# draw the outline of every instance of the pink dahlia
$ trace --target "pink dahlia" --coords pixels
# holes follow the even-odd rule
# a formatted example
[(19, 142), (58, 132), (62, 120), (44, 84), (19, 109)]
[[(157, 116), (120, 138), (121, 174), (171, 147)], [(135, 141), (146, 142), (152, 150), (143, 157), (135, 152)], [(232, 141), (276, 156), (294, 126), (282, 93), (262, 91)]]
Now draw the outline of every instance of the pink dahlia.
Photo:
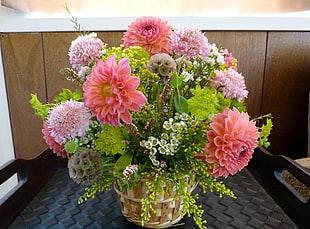
[(48, 126), (46, 121), (44, 121), (43, 124), (43, 130), (42, 128), (43, 137), (48, 145), (49, 145), (50, 149), (52, 149), (55, 154), (57, 154), (57, 156), (62, 156), (60, 157), (66, 158), (67, 157), (67, 153), (64, 149), (64, 145), (62, 145), (55, 141), (54, 136), (53, 138), (50, 134), (51, 130)]
[(125, 123), (130, 124), (132, 121), (132, 117), (129, 111), (139, 111), (143, 105), (147, 102), (147, 100), (143, 93), (137, 90), (141, 80), (137, 77), (131, 75), (131, 70), (129, 64), (129, 59), (125, 58), (120, 60), (119, 64), (116, 63), (115, 55), (111, 55), (104, 63), (101, 59), (98, 61), (97, 65), (92, 68), (92, 73), (88, 75), (86, 81), (83, 86), (84, 96), (84, 102), (86, 106), (90, 108), (91, 112), (95, 115), (100, 122), (111, 125), (116, 126), (120, 125), (120, 118)]
[(213, 168), (213, 176), (216, 177), (222, 176), (226, 177), (230, 174), (233, 175), (235, 174), (246, 166), (251, 158), (255, 148), (257, 147), (258, 142), (259, 132), (254, 123), (256, 122), (250, 121), (247, 113), (240, 113), (235, 107), (232, 111), (227, 107), (222, 113), (218, 114), (210, 125), (212, 129), (206, 133), (207, 135), (209, 143), (205, 146), (206, 154), (206, 162), (213, 164), (217, 164), (217, 166)]
[(200, 30), (188, 27), (184, 27), (172, 33), (170, 40), (171, 44), (172, 53), (179, 57), (183, 56), (187, 59), (195, 58), (199, 56), (203, 58), (209, 57), (210, 53), (211, 45), (210, 45), (206, 36)]
[(159, 53), (170, 53), (170, 45), (168, 37), (172, 34), (172, 26), (167, 25), (167, 21), (157, 17), (146, 17), (144, 16), (139, 18), (128, 26), (128, 30), (124, 34), (122, 39), (126, 48), (133, 46), (138, 46), (142, 47), (146, 51), (147, 51), (152, 55)]
[(98, 38), (96, 33), (90, 33), (92, 34), (85, 35), (81, 35), (71, 43), (68, 54), (70, 58), (70, 64), (71, 64), (73, 68), (77, 69), (78, 71), (80, 70), (82, 66), (86, 66), (90, 63), (97, 58), (101, 56), (103, 47), (104, 46), (102, 41)]
[(211, 78), (211, 82), (210, 86), (217, 89), (223, 93), (224, 94), (226, 98), (230, 98), (231, 99), (235, 98), (239, 101), (248, 97), (248, 92), (246, 89), (245, 81), (243, 76), (235, 70), (229, 69), (230, 70), (223, 71), (217, 70), (215, 71), (216, 75), (215, 77)]
[(50, 135), (54, 138), (56, 142), (62, 145), (69, 139), (76, 137), (83, 137), (88, 129), (90, 124), (92, 123), (91, 119), (90, 121), (91, 115), (88, 108), (84, 106), (84, 103), (71, 100), (72, 101), (67, 101), (60, 104), (53, 109), (50, 113), (46, 122), (50, 132)]

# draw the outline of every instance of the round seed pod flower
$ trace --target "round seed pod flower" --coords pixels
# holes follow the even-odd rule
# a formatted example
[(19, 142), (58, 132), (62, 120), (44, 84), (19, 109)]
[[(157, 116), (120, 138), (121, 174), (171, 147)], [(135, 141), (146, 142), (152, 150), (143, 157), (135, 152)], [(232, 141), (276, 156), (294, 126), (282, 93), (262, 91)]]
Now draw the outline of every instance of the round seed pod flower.
[(77, 183), (83, 185), (90, 185), (99, 180), (102, 174), (102, 170), (103, 164), (100, 156), (98, 152), (89, 149), (86, 149), (75, 152), (75, 153), (69, 160), (68, 165), (70, 178), (74, 180)]
[(156, 54), (151, 57), (150, 60), (147, 65), (148, 70), (160, 76), (162, 81), (165, 83), (168, 78), (170, 73), (172, 72), (176, 72), (176, 63), (173, 58), (169, 55), (165, 53), (158, 53), (160, 54)]

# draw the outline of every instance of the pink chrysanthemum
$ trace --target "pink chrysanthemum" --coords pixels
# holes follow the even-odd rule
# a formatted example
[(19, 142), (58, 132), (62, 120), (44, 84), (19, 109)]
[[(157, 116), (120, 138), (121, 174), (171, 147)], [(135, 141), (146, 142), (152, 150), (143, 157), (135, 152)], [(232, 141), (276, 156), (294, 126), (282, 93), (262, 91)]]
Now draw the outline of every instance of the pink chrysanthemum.
[(206, 154), (206, 162), (213, 164), (218, 164), (218, 166), (213, 168), (213, 176), (218, 177), (222, 176), (226, 177), (230, 174), (233, 175), (235, 174), (246, 166), (251, 158), (255, 148), (257, 147), (258, 142), (259, 132), (254, 123), (256, 122), (250, 121), (247, 113), (240, 113), (235, 107), (232, 111), (227, 107), (222, 113), (218, 114), (210, 125), (212, 129), (206, 133), (207, 135), (209, 143), (205, 146)]
[(211, 82), (210, 86), (217, 89), (222, 92), (226, 96), (224, 97), (229, 98), (231, 99), (235, 98), (239, 101), (248, 97), (248, 92), (246, 89), (245, 81), (243, 76), (239, 73), (232, 69), (228, 69), (230, 70), (223, 71), (217, 70), (215, 71), (216, 75), (215, 77), (211, 78)]
[(70, 58), (70, 64), (71, 64), (73, 68), (77, 69), (79, 71), (83, 65), (84, 66), (85, 66), (92, 62), (95, 59), (101, 56), (103, 47), (104, 46), (102, 41), (98, 38), (96, 33), (90, 33), (92, 34), (85, 35), (81, 35), (71, 43), (70, 49), (68, 54)]
[(42, 128), (43, 137), (48, 145), (49, 145), (50, 149), (52, 149), (54, 153), (61, 157), (66, 158), (67, 157), (67, 153), (64, 149), (64, 145), (61, 145), (55, 141), (54, 136), (53, 138), (50, 134), (51, 129), (48, 126), (46, 121), (44, 121), (43, 124), (43, 130)]
[(172, 53), (179, 57), (183, 56), (187, 59), (195, 58), (199, 56), (203, 58), (207, 58), (210, 54), (210, 50), (211, 46), (208, 42), (208, 40), (206, 36), (200, 30), (193, 28), (188, 27), (184, 27), (172, 33), (170, 40)]
[(159, 53), (170, 53), (170, 45), (169, 41), (168, 36), (170, 36), (172, 32), (172, 27), (169, 25), (167, 25), (167, 21), (157, 17), (146, 17), (144, 16), (139, 18), (128, 26), (128, 30), (124, 34), (122, 39), (126, 48), (133, 46), (139, 46), (150, 53), (152, 55)]
[(62, 144), (66, 143), (67, 140), (76, 137), (83, 137), (88, 129), (90, 124), (92, 123), (91, 119), (90, 121), (91, 115), (88, 108), (84, 106), (84, 103), (71, 100), (72, 101), (67, 101), (60, 104), (53, 109), (49, 115), (46, 122), (48, 126), (50, 131), (50, 135), (54, 138), (57, 143)]
[(101, 59), (98, 61), (97, 65), (92, 68), (92, 73), (88, 75), (86, 81), (83, 86), (84, 96), (84, 102), (86, 106), (90, 108), (91, 112), (96, 115), (98, 120), (103, 123), (115, 126), (120, 125), (120, 119), (122, 119), (124, 123), (130, 124), (132, 121), (132, 117), (129, 111), (139, 111), (143, 105), (147, 102), (147, 100), (143, 93), (137, 90), (141, 80), (137, 77), (131, 75), (131, 70), (129, 64), (129, 59), (125, 58), (120, 60), (119, 64), (116, 63), (115, 55), (111, 55), (104, 63)]

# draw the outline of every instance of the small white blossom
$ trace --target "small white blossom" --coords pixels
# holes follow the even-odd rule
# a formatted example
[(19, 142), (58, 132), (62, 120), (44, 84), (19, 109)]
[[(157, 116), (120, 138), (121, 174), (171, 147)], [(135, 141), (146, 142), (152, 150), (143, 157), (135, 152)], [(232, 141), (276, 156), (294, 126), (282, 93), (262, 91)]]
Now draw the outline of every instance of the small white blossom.
[(179, 117), (182, 116), (178, 113), (175, 113), (174, 119), (176, 120), (181, 118)]
[(206, 62), (210, 64), (211, 66), (215, 65), (215, 59), (208, 57), (207, 59), (206, 57)]
[(183, 70), (182, 75), (186, 78), (182, 81), (187, 82), (190, 80), (193, 80), (194, 78), (193, 74), (191, 74), (185, 71), (184, 72)]
[(217, 62), (221, 65), (225, 64), (225, 60), (223, 55), (218, 55), (217, 58)]
[(146, 141), (144, 145), (145, 148), (149, 149), (153, 148), (151, 147), (153, 146), (151, 141)]
[(219, 48), (217, 48), (215, 43), (214, 43), (212, 44), (211, 45), (211, 49), (210, 50), (211, 54), (218, 55), (219, 54), (218, 49)]
[(162, 139), (167, 140), (169, 139), (169, 137), (167, 133), (162, 133), (161, 136)]
[(166, 149), (170, 152), (174, 152), (175, 149), (173, 144), (168, 143), (166, 146)]
[(155, 148), (151, 148), (150, 151), (150, 155), (155, 155), (157, 151), (157, 149)]
[(175, 146), (178, 146), (179, 142), (179, 140), (175, 138), (171, 139), (170, 143)]
[(158, 160), (153, 160), (152, 162), (154, 166), (159, 167), (160, 163)]
[(147, 141), (143, 140), (141, 142), (140, 140), (140, 145), (141, 147), (145, 147), (145, 142)]
[(180, 125), (181, 127), (185, 127), (186, 125), (187, 124), (183, 121), (180, 121)]
[(184, 113), (183, 113), (180, 115), (180, 119), (185, 121), (188, 120), (188, 114)]
[(79, 76), (82, 81), (85, 81), (86, 80), (86, 76), (90, 74), (91, 72), (91, 68), (90, 68), (87, 66), (82, 66), (77, 75)]
[(181, 124), (179, 123), (174, 123), (172, 126), (172, 130), (175, 132), (179, 131), (181, 128)]
[(191, 120), (190, 122), (190, 126), (193, 127), (197, 126), (198, 122), (195, 120)]
[(171, 123), (170, 123), (167, 121), (166, 120), (163, 124), (163, 128), (167, 130), (170, 130), (172, 126)]
[(165, 154), (166, 154), (166, 150), (167, 151), (164, 147), (159, 147), (158, 151), (160, 152), (158, 153)]
[(149, 158), (152, 162), (153, 161), (156, 160), (156, 156), (155, 155), (151, 155), (150, 153)]
[(152, 144), (152, 146), (156, 146), (159, 142), (160, 141), (156, 138), (152, 136), (148, 138), (148, 142), (149, 140)]
[(165, 139), (161, 139), (159, 143), (159, 145), (163, 147), (164, 146), (166, 146), (167, 142)]
[(171, 133), (170, 134), (170, 138), (173, 139), (178, 139), (178, 134), (173, 132)]

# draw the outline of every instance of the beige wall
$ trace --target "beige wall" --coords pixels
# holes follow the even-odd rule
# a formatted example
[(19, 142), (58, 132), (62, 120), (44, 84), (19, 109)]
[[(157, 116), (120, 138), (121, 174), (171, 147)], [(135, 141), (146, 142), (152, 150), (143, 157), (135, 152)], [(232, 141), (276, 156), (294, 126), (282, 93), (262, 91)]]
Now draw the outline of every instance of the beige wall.
[(158, 15), (181, 16), (206, 14), (220, 11), (229, 13), (252, 14), (268, 14), (294, 12), (299, 11), (310, 10), (310, 1), (306, 0), (240, 0), (186, 0), (127, 0), (123, 1), (97, 0), (55, 0), (51, 1), (33, 0), (2, 0), (2, 5), (29, 12), (63, 13), (64, 11), (63, 6), (66, 2), (72, 12), (99, 12), (103, 14), (119, 15)]

